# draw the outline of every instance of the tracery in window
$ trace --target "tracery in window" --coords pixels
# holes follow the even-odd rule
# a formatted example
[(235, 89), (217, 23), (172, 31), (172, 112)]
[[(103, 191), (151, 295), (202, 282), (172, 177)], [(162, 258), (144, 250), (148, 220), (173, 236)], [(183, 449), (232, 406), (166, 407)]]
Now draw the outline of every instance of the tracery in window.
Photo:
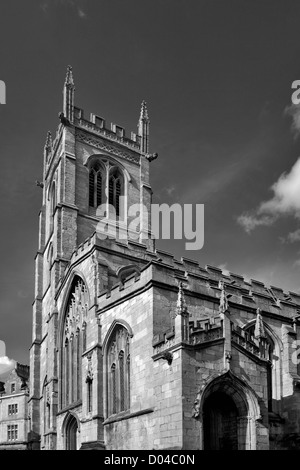
[(63, 334), (61, 353), (61, 404), (63, 408), (81, 399), (81, 378), (83, 345), (85, 341), (86, 331), (86, 323), (89, 304), (87, 289), (84, 282), (77, 275), (73, 282), (66, 311)]
[(102, 198), (103, 184), (103, 177), (101, 165), (97, 162), (90, 168), (89, 177), (89, 206), (92, 207), (96, 208), (100, 205), (101, 205), (103, 197)]
[(109, 177), (109, 204), (114, 207), (116, 214), (118, 218), (121, 214), (121, 201), (120, 199), (123, 194), (123, 179), (120, 171), (116, 168), (115, 167), (111, 169)]
[(107, 355), (107, 360), (108, 388), (108, 413), (109, 415), (121, 412), (130, 408), (130, 337), (128, 332), (125, 327), (118, 325), (112, 334), (108, 344)]

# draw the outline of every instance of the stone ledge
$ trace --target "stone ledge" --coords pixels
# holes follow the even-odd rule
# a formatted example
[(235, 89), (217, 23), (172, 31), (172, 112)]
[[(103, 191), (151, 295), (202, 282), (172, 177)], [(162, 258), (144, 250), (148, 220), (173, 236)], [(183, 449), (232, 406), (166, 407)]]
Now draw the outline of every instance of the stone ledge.
[(80, 406), (82, 406), (82, 400), (77, 401), (77, 402), (67, 406), (60, 410), (56, 413), (56, 416), (58, 416), (67, 412)]
[(122, 416), (119, 412), (119, 414), (112, 417), (108, 418), (104, 421), (103, 425), (106, 425), (125, 420), (140, 416), (141, 415), (148, 414), (154, 412), (154, 409), (152, 408), (146, 408), (148, 409), (141, 410), (136, 412), (130, 413), (125, 412)]

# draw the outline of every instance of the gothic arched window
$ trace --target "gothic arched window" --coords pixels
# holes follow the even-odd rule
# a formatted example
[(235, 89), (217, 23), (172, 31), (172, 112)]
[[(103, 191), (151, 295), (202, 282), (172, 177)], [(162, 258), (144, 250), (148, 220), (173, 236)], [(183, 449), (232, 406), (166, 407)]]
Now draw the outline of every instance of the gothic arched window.
[(128, 332), (123, 326), (118, 325), (114, 331), (109, 341), (107, 352), (107, 360), (108, 388), (108, 415), (109, 415), (125, 411), (130, 408), (130, 354), (129, 347), (130, 337)]
[(81, 399), (81, 388), (82, 390), (81, 375), (83, 346), (85, 342), (87, 313), (89, 307), (88, 294), (87, 289), (82, 279), (76, 276), (73, 282), (66, 309), (62, 341), (61, 354), (61, 406), (64, 407), (75, 403)]
[(116, 214), (117, 218), (118, 217), (120, 216), (122, 211), (120, 198), (124, 194), (123, 183), (123, 178), (120, 172), (117, 168), (113, 168), (110, 172), (109, 179), (109, 204), (114, 207)]
[(92, 207), (96, 208), (100, 205), (102, 204), (102, 199), (103, 181), (103, 177), (101, 169), (101, 165), (97, 162), (90, 168), (89, 177), (89, 206)]

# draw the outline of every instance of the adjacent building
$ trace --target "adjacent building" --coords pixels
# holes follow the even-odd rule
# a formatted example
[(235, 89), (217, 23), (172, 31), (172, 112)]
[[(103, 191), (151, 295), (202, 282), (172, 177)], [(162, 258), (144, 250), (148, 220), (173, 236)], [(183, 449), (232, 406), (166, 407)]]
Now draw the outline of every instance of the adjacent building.
[(10, 373), (5, 382), (0, 382), (0, 450), (26, 450), (28, 435), (30, 428), (29, 423), (28, 406), (29, 388), (28, 390), (29, 372), (29, 366), (16, 363), (15, 367)]

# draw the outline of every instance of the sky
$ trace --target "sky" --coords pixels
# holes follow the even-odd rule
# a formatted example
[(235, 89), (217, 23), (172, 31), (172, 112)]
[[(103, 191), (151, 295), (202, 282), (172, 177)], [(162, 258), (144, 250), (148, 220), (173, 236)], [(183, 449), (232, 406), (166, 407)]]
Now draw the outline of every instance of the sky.
[(0, 338), (7, 346), (2, 355), (29, 364), (32, 309), (34, 294), (34, 259), (38, 242), (38, 218), (42, 193), (34, 182), (42, 178), (43, 149), (47, 131), (55, 132), (62, 107), (62, 89), (67, 66), (72, 64), (76, 89), (75, 102), (88, 115), (92, 112), (124, 127), (128, 136), (136, 127), (142, 100), (146, 100), (150, 119), (150, 150), (160, 155), (151, 165), (151, 180), (155, 203), (205, 204), (205, 240), (202, 250), (186, 251), (183, 240), (162, 240), (157, 243), (158, 248), (199, 261), (201, 266), (210, 265), (292, 291), (300, 292), (300, 108), (291, 102), (292, 83), (300, 78), (300, 3), (294, 0), (48, 0), (11, 0), (0, 5), (0, 79), (6, 83), (6, 105), (0, 105), (0, 221)]

